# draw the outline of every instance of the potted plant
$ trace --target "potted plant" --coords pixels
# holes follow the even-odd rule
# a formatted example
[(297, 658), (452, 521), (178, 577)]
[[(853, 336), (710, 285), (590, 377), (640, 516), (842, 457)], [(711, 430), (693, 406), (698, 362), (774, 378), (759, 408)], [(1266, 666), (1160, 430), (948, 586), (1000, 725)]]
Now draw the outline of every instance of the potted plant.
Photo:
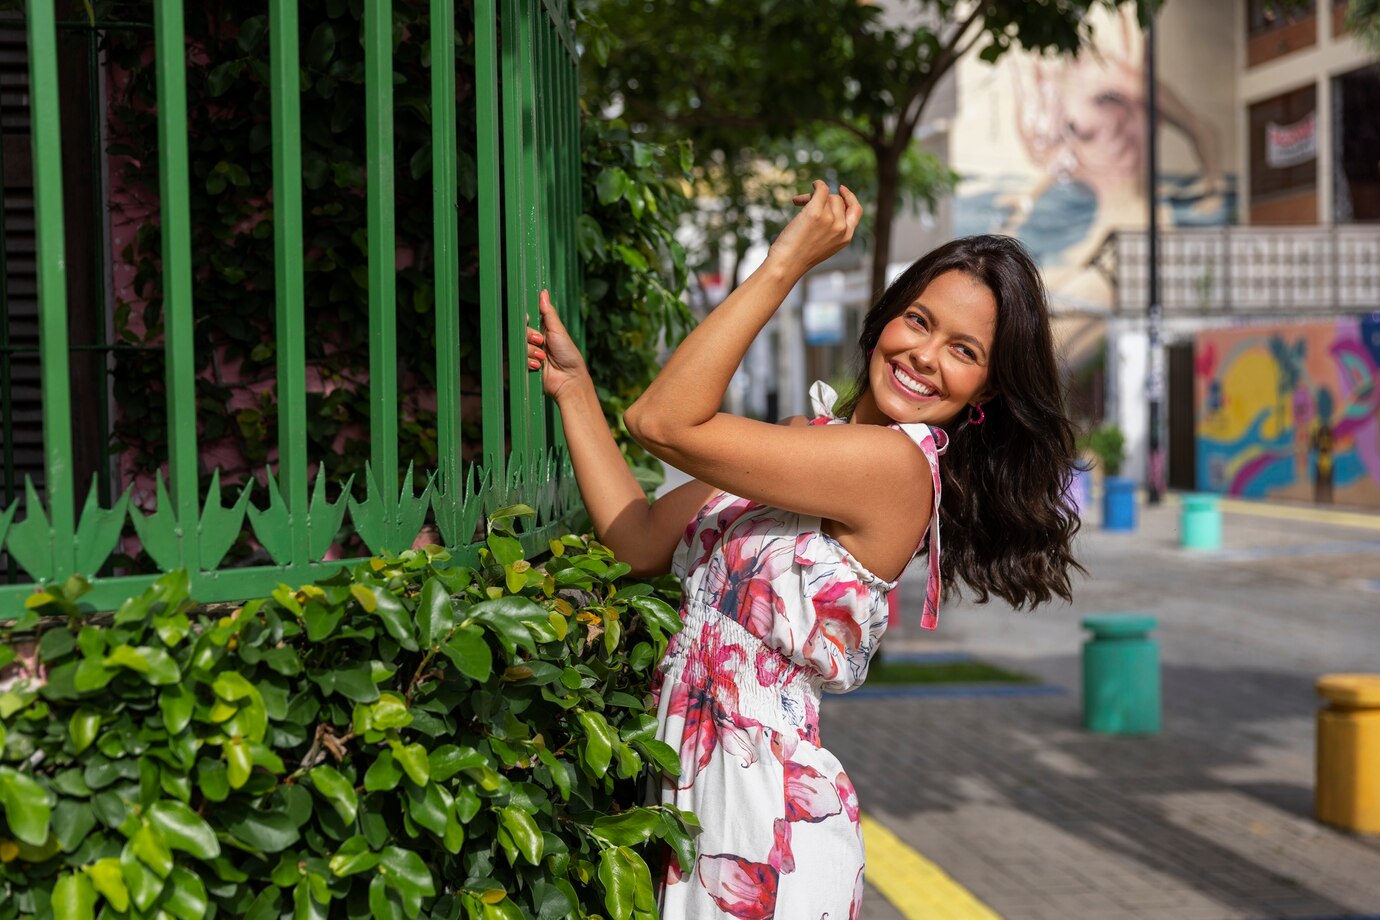
[(1130, 479), (1119, 476), (1125, 457), (1125, 438), (1119, 427), (1114, 424), (1105, 424), (1087, 433), (1084, 445), (1096, 458), (1103, 471), (1103, 527), (1109, 530), (1133, 530), (1135, 525), (1135, 507), (1134, 484)]

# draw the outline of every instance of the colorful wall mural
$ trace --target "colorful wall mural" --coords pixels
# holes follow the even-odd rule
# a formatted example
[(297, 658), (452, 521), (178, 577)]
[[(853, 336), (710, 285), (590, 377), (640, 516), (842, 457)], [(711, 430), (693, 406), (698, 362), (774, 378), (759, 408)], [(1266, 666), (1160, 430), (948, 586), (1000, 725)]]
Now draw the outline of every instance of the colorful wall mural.
[[(1105, 273), (1091, 265), (1109, 234), (1119, 229), (1143, 229), (1148, 222), (1147, 167), (1148, 110), (1143, 37), (1131, 11), (1093, 14), (1093, 44), (1074, 58), (1045, 58), (1029, 52), (1012, 52), (993, 67), (973, 58), (958, 66), (957, 110), (953, 119), (951, 161), (962, 177), (953, 200), (953, 235), (996, 232), (1019, 236), (1038, 259), (1053, 298), (1068, 307), (1105, 311), (1113, 300), (1113, 288)], [(1161, 127), (1158, 196), (1161, 226), (1208, 226), (1234, 223), (1237, 180), (1224, 166), (1232, 162), (1234, 101), (1233, 57), (1219, 52), (1237, 25), (1231, 4), (1168, 4), (1161, 17), (1156, 112)]]
[(1380, 508), (1380, 315), (1318, 323), (1225, 329), (1199, 333), (1195, 345), (1195, 396), (1197, 487), (1237, 496), (1282, 498)]

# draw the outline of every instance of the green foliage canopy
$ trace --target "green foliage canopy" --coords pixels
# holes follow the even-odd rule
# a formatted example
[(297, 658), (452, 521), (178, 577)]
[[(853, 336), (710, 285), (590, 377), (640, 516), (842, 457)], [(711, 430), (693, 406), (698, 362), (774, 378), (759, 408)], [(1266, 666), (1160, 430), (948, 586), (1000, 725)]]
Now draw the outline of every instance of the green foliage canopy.
[[(1143, 17), (1156, 0), (1071, 0), (1055, 3), (997, 0), (976, 4), (949, 0), (904, 0), (883, 6), (847, 0), (694, 0), (672, 4), (624, 0), (591, 0), (593, 29), (584, 75), (598, 97), (618, 101), (639, 135), (662, 139), (688, 138), (694, 143), (697, 173), (712, 196), (738, 197), (730, 213), (743, 215), (730, 232), (751, 236), (754, 209), (773, 207), (772, 195), (748, 198), (755, 186), (741, 173), (760, 170), (776, 144), (806, 145), (827, 125), (851, 136), (850, 145), (835, 145), (836, 160), (801, 172), (818, 176), (829, 170), (873, 193), (874, 234), (872, 284), (875, 297), (884, 282), (893, 220), (904, 190), (921, 201), (943, 192), (953, 178), (938, 168), (915, 171), (907, 181), (901, 167), (926, 106), (944, 76), (970, 51), (991, 62), (1015, 47), (1046, 53), (1074, 53), (1091, 35), (1090, 12), (1135, 2)], [(853, 171), (863, 165), (847, 158), (851, 145), (871, 154), (869, 178)]]

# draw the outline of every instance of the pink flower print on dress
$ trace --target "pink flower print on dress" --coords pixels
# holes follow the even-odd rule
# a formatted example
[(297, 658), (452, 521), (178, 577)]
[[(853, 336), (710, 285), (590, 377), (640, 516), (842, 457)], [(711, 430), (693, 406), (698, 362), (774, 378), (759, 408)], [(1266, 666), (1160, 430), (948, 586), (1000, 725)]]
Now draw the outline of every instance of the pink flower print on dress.
[(732, 917), (742, 920), (773, 920), (775, 913), (779, 874), (770, 864), (750, 862), (734, 854), (702, 855), (698, 862), (698, 872), (701, 883), (719, 908)]
[[(736, 499), (714, 514), (712, 523), (699, 533), (700, 550), (698, 555), (692, 563), (689, 570), (693, 571), (708, 560), (728, 530), (746, 513), (756, 507), (761, 507), (751, 500), (743, 498)], [(703, 518), (699, 517), (686, 529), (686, 544), (692, 544), (693, 537)], [(713, 501), (705, 509), (712, 506)], [(725, 497), (727, 492), (719, 497)]]
[(791, 567), (794, 557), (793, 546), (779, 540), (766, 539), (762, 535), (780, 523), (769, 519), (757, 519), (736, 528), (733, 538), (725, 540), (707, 564), (704, 582), (705, 595), (719, 612), (738, 622), (759, 638), (768, 636), (775, 617), (785, 615), (784, 602), (770, 583)]
[(785, 813), (788, 821), (818, 822), (841, 812), (842, 805), (838, 792), (832, 783), (815, 768), (788, 761), (784, 764), (785, 784)]
[(669, 716), (682, 716), (684, 723), (679, 751), (682, 774), (677, 783), (678, 788), (685, 789), (693, 785), (697, 776), (711, 761), (717, 742), (717, 731), (713, 717), (713, 701), (706, 691), (683, 682), (677, 682), (672, 689), (669, 704)]
[(757, 762), (757, 753), (764, 729), (759, 722), (735, 713), (724, 713), (725, 718), (716, 721), (721, 730), (719, 743), (725, 754), (737, 758), (744, 769)]
[(793, 855), (791, 848), (791, 823), (783, 818), (774, 819), (774, 842), (768, 858), (769, 864), (783, 874), (787, 874), (795, 871), (795, 867)]
[(780, 653), (769, 647), (763, 646), (756, 651), (754, 658), (754, 663), (757, 680), (761, 687), (777, 687), (782, 683), (781, 678), (790, 669), (795, 666)]
[(862, 639), (862, 629), (857, 620), (860, 610), (868, 610), (869, 595), (862, 583), (855, 580), (840, 581), (830, 584), (814, 596), (815, 622), (805, 642), (804, 655), (826, 680), (835, 680), (839, 675), (840, 666), (846, 661), (849, 650), (858, 648)]
[(835, 785), (845, 813), (854, 824), (859, 823), (860, 807), (855, 788), (845, 773), (840, 771), (835, 780)]

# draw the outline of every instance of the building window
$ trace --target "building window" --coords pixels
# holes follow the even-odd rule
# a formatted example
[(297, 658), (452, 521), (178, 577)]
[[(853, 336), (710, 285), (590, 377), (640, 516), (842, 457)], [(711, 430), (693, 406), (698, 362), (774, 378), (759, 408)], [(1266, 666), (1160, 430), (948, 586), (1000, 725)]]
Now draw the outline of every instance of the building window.
[(1247, 0), (1247, 64), (1252, 67), (1300, 49), (1314, 45), (1317, 40), (1316, 0)]
[(1316, 195), (1318, 119), (1315, 87), (1311, 84), (1250, 106), (1249, 111), (1250, 135), (1250, 202), (1252, 223), (1311, 223), (1316, 221), (1317, 206)]
[(1380, 222), (1380, 120), (1374, 116), (1380, 109), (1380, 66), (1371, 66), (1342, 75), (1333, 79), (1332, 104), (1334, 187), (1334, 218), (1336, 222)]
[(1316, 5), (1315, 0), (1295, 3), (1282, 0), (1248, 0), (1248, 35), (1252, 37), (1301, 22), (1314, 16)]

